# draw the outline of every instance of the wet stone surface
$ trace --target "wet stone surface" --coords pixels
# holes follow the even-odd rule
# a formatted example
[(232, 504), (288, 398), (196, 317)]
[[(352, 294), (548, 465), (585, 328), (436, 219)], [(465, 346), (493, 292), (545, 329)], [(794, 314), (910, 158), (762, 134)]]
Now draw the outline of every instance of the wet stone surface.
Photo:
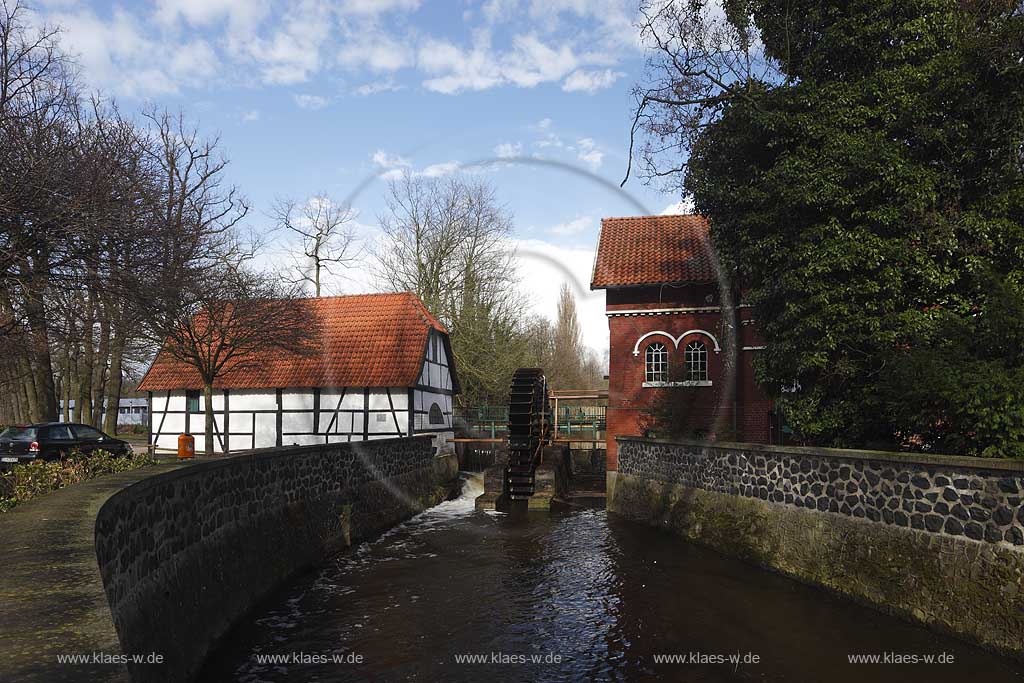
[(884, 524), (938, 534), (963, 537), (982, 542), (1024, 546), (1024, 476), (1019, 472), (916, 463), (771, 452), (718, 447), (625, 440), (619, 443), (619, 471), (624, 474), (822, 512), (834, 513)]

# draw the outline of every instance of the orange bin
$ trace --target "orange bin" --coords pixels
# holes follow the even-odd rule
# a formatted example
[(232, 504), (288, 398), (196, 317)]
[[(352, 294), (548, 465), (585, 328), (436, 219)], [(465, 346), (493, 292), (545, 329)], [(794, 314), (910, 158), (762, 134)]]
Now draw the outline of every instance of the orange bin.
[(195, 440), (193, 436), (189, 434), (181, 434), (178, 438), (178, 459), (192, 459), (195, 454)]

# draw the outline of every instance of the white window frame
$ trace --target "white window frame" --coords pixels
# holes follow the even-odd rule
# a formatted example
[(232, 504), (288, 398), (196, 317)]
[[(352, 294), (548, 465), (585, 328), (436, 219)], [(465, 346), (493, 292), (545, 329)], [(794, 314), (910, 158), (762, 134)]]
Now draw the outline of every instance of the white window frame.
[(668, 373), (668, 349), (666, 345), (660, 342), (653, 342), (645, 348), (644, 379), (643, 386), (663, 385), (667, 383)]
[(709, 367), (707, 346), (701, 341), (694, 340), (688, 343), (684, 351), (684, 361), (687, 372), (688, 381), (701, 382), (709, 381)]

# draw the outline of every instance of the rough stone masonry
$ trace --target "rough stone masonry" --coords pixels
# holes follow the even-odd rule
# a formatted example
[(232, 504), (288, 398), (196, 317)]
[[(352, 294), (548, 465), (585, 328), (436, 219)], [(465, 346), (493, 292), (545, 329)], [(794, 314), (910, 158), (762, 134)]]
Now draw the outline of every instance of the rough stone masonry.
[(116, 493), (102, 506), (95, 523), (96, 555), (122, 651), (128, 655), (161, 654), (160, 665), (127, 663), (134, 681), (187, 681), (197, 670), (211, 647), (261, 599), (296, 573), (319, 564), (346, 546), (386, 529), (454, 493), (458, 467), (454, 455), (435, 457), (430, 435), (415, 437), (276, 449), (221, 459), (150, 477)]
[(1024, 653), (1024, 462), (949, 456), (681, 441), (674, 443), (621, 436), (618, 446), (619, 472), (609, 472), (609, 510), (635, 520), (670, 529), (683, 536), (869, 604), (1021, 659)]

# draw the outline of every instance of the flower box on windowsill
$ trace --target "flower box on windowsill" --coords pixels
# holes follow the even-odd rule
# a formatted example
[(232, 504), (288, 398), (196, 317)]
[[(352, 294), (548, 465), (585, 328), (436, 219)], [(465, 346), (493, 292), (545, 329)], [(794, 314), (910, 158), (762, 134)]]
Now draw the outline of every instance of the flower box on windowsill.
[(708, 387), (712, 386), (712, 380), (686, 380), (688, 381), (663, 382), (659, 381), (651, 382), (646, 381), (642, 383), (642, 387), (649, 388), (680, 387)]

